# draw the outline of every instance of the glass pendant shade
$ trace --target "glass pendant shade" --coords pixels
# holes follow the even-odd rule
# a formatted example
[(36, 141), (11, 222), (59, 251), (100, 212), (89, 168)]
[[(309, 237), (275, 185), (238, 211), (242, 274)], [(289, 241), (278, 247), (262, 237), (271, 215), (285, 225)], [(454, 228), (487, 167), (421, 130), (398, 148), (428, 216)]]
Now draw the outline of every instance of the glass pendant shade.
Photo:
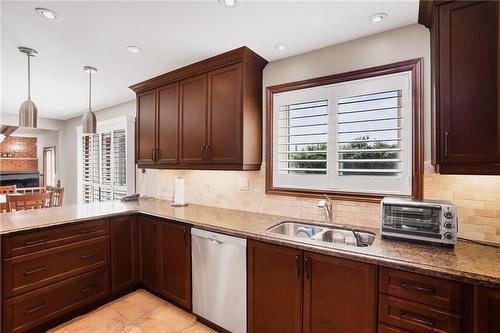
[(19, 110), (19, 127), (37, 128), (38, 111), (36, 106), (30, 97), (30, 58), (37, 56), (38, 52), (36, 50), (26, 47), (18, 47), (18, 50), (22, 53), (27, 55), (28, 61), (28, 98), (21, 106)]

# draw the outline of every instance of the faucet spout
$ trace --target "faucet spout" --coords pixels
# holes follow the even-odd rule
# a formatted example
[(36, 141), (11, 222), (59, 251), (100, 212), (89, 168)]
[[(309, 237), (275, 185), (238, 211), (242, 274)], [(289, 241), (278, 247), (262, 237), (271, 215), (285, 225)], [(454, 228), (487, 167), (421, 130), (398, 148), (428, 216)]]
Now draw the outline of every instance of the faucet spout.
[(325, 193), (324, 198), (325, 196), (325, 200), (320, 200), (318, 203), (318, 207), (323, 208), (324, 208), (325, 212), (325, 218), (326, 222), (331, 223), (333, 223), (333, 216), (332, 205), (332, 201)]

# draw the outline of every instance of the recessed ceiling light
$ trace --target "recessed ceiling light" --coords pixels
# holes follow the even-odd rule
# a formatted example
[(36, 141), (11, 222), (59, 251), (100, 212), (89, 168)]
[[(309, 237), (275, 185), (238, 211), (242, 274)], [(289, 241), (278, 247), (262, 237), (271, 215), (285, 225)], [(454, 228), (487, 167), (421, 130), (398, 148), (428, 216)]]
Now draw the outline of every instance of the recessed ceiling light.
[(52, 10), (44, 8), (37, 8), (34, 10), (44, 17), (51, 20), (55, 20), (59, 18), (59, 15), (55, 12)]
[(222, 6), (227, 7), (235, 7), (237, 3), (237, 1), (235, 0), (219, 0), (219, 2)]
[(139, 47), (130, 45), (132, 46), (126, 46), (126, 51), (127, 51), (134, 54), (140, 53), (143, 50)]
[(279, 51), (283, 51), (288, 47), (284, 44), (278, 44), (274, 46), (276, 47), (275, 48)]
[(368, 18), (369, 22), (374, 23), (378, 23), (384, 20), (387, 16), (387, 14), (385, 13), (377, 13), (372, 15)]

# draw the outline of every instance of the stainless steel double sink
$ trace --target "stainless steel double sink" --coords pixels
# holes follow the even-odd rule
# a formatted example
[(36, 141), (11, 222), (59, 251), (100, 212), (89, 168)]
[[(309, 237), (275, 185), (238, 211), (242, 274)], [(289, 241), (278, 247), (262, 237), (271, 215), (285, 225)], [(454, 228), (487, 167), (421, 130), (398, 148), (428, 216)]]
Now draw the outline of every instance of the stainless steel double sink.
[(284, 221), (268, 229), (268, 232), (299, 241), (309, 240), (320, 245), (333, 247), (334, 245), (339, 244), (360, 247), (366, 247), (371, 245), (375, 239), (375, 235), (371, 233), (347, 228), (325, 225), (318, 225), (292, 221)]

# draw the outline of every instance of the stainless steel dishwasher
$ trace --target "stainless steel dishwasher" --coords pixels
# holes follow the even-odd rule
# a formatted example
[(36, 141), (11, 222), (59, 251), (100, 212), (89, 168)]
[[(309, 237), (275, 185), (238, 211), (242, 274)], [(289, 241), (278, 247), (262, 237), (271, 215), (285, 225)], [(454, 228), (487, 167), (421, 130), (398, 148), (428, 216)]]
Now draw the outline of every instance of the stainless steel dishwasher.
[(247, 329), (247, 288), (246, 239), (234, 237), (198, 229), (192, 227), (191, 231), (192, 243), (192, 275), (193, 313), (233, 333), (245, 333)]

